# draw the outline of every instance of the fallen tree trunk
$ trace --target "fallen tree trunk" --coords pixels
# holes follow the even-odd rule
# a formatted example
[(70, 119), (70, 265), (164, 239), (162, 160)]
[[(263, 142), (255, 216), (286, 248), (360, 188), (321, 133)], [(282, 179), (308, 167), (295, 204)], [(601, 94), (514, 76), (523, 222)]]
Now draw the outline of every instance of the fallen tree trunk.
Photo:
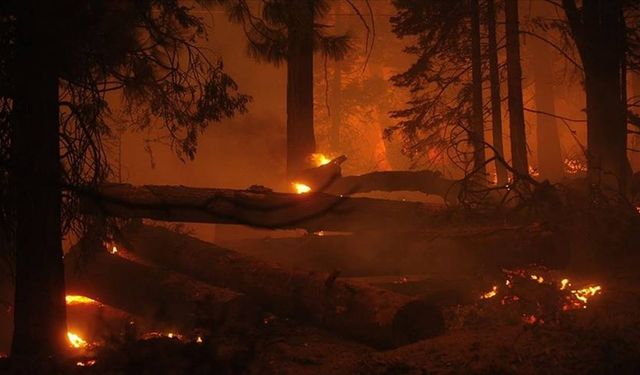
[(429, 227), (445, 226), (451, 223), (451, 216), (442, 206), (432, 205), (416, 202), (408, 202), (362, 198), (342, 197), (321, 193), (295, 194), (242, 190), (195, 188), (180, 186), (135, 186), (123, 184), (103, 185), (96, 192), (86, 192), (82, 194), (82, 210), (86, 213), (127, 218), (145, 218), (168, 221), (231, 224), (239, 224), (262, 228), (281, 229), (305, 229), (312, 232), (324, 230), (350, 232), (366, 231), (419, 230)]
[(243, 294), (197, 281), (175, 272), (169, 271), (150, 264), (143, 264), (106, 251), (101, 251), (85, 260), (75, 248), (65, 256), (67, 294), (77, 294), (89, 297), (106, 304), (126, 311), (138, 316), (153, 324), (164, 324), (168, 328), (190, 331), (196, 328), (221, 330), (229, 328), (248, 327), (259, 320), (259, 312), (256, 306)]
[(306, 184), (314, 191), (319, 191), (334, 195), (347, 195), (377, 191), (391, 192), (396, 191), (415, 191), (442, 197), (446, 202), (453, 203), (457, 202), (461, 186), (459, 181), (445, 178), (438, 172), (426, 170), (418, 171), (382, 171), (353, 176), (342, 176), (341, 165), (346, 160), (346, 156), (341, 156), (324, 165), (302, 171), (296, 177), (296, 182)]
[(395, 347), (440, 334), (444, 329), (443, 317), (439, 309), (429, 303), (363, 284), (350, 283), (337, 279), (337, 275), (320, 274), (284, 269), (270, 263), (242, 255), (164, 228), (139, 225), (132, 225), (124, 231), (127, 244), (137, 255), (210, 284), (241, 291), (258, 301), (266, 309), (282, 315), (294, 317), (308, 321), (381, 348)]

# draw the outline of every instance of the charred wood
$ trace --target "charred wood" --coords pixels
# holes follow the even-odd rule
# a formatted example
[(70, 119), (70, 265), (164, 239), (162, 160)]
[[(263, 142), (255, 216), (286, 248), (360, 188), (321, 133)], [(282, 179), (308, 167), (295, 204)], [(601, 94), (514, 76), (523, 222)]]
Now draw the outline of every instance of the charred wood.
[(271, 263), (252, 258), (164, 228), (141, 225), (132, 225), (123, 232), (128, 244), (136, 254), (156, 263), (210, 284), (241, 291), (259, 302), (266, 309), (278, 314), (308, 321), (377, 347), (384, 348), (395, 347), (441, 334), (444, 329), (444, 321), (440, 310), (432, 304), (378, 288), (346, 282), (336, 276), (283, 268)]
[(106, 251), (91, 255), (91, 259), (81, 256), (79, 249), (75, 248), (65, 256), (67, 294), (77, 294), (86, 296), (141, 317), (148, 322), (163, 324), (173, 328), (188, 330), (196, 328), (222, 330), (242, 327), (247, 328), (259, 320), (259, 312), (256, 306), (243, 294), (197, 281), (175, 272), (164, 269), (149, 263), (143, 264), (130, 254), (125, 259), (121, 251), (116, 254), (111, 254)]

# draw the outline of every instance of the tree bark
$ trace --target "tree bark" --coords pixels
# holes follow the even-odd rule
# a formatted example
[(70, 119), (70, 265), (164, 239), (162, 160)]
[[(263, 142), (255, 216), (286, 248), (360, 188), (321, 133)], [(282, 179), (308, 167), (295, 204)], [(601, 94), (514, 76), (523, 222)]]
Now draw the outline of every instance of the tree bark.
[(342, 101), (342, 63), (337, 60), (334, 64), (331, 95), (331, 125), (329, 133), (329, 143), (332, 150), (337, 153), (341, 151), (341, 142), (340, 131), (342, 126), (343, 116), (341, 103)]
[(482, 76), (482, 56), (481, 45), (480, 22), (480, 11), (479, 0), (470, 0), (471, 31), (472, 61), (472, 85), (473, 89), (472, 102), (472, 115), (471, 138), (474, 151), (473, 156), (474, 169), (483, 177), (477, 181), (484, 181), (486, 173), (484, 135), (483, 97)]
[[(502, 128), (503, 127), (502, 120), (500, 77), (498, 58), (497, 36), (496, 15), (495, 4), (494, 0), (487, 0), (487, 20), (489, 53), (489, 62), (491, 89), (492, 134), (493, 136), (493, 146), (497, 155), (504, 158), (504, 152)], [(496, 160), (495, 167), (496, 165), (497, 184), (501, 186), (507, 183), (507, 171), (504, 165), (500, 162)]]
[(13, 127), (11, 180), (16, 203), (16, 251), (15, 324), (11, 356), (18, 361), (25, 360), (36, 362), (54, 359), (58, 361), (67, 349), (63, 257), (61, 241), (61, 195), (60, 184), (61, 174), (59, 140), (58, 78), (56, 68), (55, 28), (51, 24), (53, 5), (36, 1), (26, 1), (19, 7), (22, 11), (17, 17), (17, 28), (15, 64), (13, 72), (15, 95), (12, 122)]
[(563, 0), (562, 3), (584, 67), (587, 114), (587, 153), (590, 185), (617, 193), (625, 190), (630, 179), (631, 172), (626, 152), (627, 138), (626, 104), (623, 100), (626, 88), (621, 86), (624, 61), (624, 49), (625, 39), (621, 0), (585, 0), (582, 5), (582, 9), (578, 9), (574, 0)]
[(518, 4), (518, 0), (506, 0), (505, 5), (506, 29), (506, 38), (508, 93), (509, 115), (509, 122), (511, 137), (512, 166), (520, 175), (528, 175), (528, 162), (524, 115), (522, 92), (522, 74), (520, 54), (519, 27)]
[[(531, 48), (530, 53), (534, 79), (535, 99), (536, 110), (540, 111), (536, 115), (537, 122), (536, 126), (538, 166), (540, 176), (553, 182), (560, 182), (564, 176), (564, 167), (561, 150), (558, 125), (555, 116), (555, 95), (553, 71), (554, 53), (544, 42), (537, 38), (530, 38), (530, 44)], [(550, 4), (541, 3), (536, 5), (539, 16), (554, 17)]]
[(449, 226), (454, 219), (443, 207), (416, 202), (408, 202), (361, 198), (339, 197), (322, 193), (297, 194), (260, 192), (255, 191), (194, 188), (179, 186), (146, 186), (136, 187), (129, 185), (103, 185), (96, 193), (85, 193), (82, 199), (82, 211), (88, 213), (127, 218), (147, 218), (166, 221), (232, 224), (239, 224), (256, 227), (275, 229), (305, 229), (312, 232), (324, 230), (350, 232), (375, 231), (406, 231)]
[(287, 88), (287, 173), (291, 174), (311, 166), (309, 158), (316, 148), (313, 113), (313, 29), (314, 25), (313, 12), (313, 2), (309, 0), (288, 0), (288, 10), (291, 17), (288, 27)]
[(147, 262), (145, 263), (121, 247), (117, 254), (110, 254), (104, 249), (94, 249), (95, 254), (82, 256), (79, 248), (74, 248), (65, 257), (67, 293), (83, 295), (136, 315), (155, 326), (162, 325), (185, 332), (197, 329), (219, 330), (231, 328), (247, 328), (253, 326), (260, 320), (259, 309), (247, 296), (227, 289), (216, 287), (191, 279), (184, 275), (161, 268)]
[(163, 228), (141, 226), (125, 229), (124, 236), (132, 251), (147, 259), (208, 283), (238, 290), (259, 301), (264, 308), (279, 314), (309, 321), (362, 341), (377, 347), (386, 348), (399, 346), (440, 334), (445, 327), (441, 312), (436, 307), (421, 301), (380, 289), (351, 283), (336, 279), (337, 275), (324, 275), (284, 269), (269, 263), (238, 254), (188, 236), (179, 234)]

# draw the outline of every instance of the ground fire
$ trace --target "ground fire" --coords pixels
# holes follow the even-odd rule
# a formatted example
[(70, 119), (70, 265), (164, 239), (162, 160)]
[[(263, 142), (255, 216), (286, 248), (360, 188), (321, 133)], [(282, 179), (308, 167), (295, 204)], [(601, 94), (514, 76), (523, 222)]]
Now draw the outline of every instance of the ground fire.
[(640, 374), (640, 49), (640, 0), (244, 0), (62, 1), (8, 0), (0, 1), (0, 374), (538, 374)]

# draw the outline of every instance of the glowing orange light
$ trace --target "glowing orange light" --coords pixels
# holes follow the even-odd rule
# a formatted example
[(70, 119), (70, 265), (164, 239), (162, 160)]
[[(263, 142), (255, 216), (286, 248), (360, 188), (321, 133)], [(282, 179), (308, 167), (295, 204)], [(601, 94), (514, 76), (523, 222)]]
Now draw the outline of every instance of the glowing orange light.
[(292, 185), (294, 188), (297, 194), (302, 194), (307, 193), (311, 191), (311, 188), (307, 185), (300, 183), (293, 182)]
[(97, 360), (91, 360), (84, 362), (80, 361), (75, 364), (79, 367), (89, 367), (95, 365), (96, 361)]
[(487, 299), (492, 298), (497, 295), (497, 291), (498, 287), (497, 286), (493, 286), (491, 290), (481, 295), (481, 299)]
[(74, 348), (82, 348), (88, 346), (87, 342), (78, 335), (74, 333), (70, 332), (67, 332), (67, 336), (70, 343)]
[(66, 303), (67, 305), (88, 304), (99, 304), (99, 302), (88, 297), (83, 296), (79, 295), (66, 295), (65, 297)]
[(313, 163), (317, 167), (330, 163), (332, 159), (329, 158), (323, 154), (319, 153), (313, 153), (310, 158)]

